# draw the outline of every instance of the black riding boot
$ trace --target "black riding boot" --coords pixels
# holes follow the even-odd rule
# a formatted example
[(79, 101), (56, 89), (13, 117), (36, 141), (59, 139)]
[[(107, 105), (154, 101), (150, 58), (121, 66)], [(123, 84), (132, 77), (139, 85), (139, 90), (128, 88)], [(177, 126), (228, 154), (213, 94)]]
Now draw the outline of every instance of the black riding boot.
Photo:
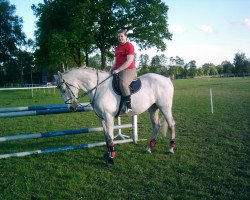
[(126, 96), (124, 97), (124, 101), (125, 107), (124, 105), (125, 108), (124, 113), (127, 114), (131, 112), (132, 112), (131, 101), (131, 95)]

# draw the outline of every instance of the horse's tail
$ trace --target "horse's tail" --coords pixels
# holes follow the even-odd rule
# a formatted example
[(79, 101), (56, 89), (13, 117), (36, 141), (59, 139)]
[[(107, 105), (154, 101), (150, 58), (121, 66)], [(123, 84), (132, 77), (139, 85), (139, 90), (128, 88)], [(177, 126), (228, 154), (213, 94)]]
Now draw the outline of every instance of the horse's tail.
[(159, 124), (162, 130), (162, 133), (165, 138), (167, 136), (168, 126), (167, 122), (164, 117), (165, 116), (162, 116), (159, 121)]

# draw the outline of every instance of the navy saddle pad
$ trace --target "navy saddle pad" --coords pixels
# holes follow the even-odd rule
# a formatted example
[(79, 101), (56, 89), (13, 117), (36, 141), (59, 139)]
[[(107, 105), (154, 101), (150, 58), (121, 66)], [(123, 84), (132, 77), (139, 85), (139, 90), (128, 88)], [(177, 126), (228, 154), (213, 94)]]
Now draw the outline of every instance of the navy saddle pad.
[[(130, 85), (129, 88), (130, 86), (131, 95), (139, 91), (141, 87), (141, 81), (138, 77), (137, 79), (133, 80)], [(117, 94), (121, 96), (122, 96), (121, 89), (120, 91), (119, 84), (119, 79), (116, 75), (115, 77), (114, 75), (112, 83), (113, 89), (115, 92)]]

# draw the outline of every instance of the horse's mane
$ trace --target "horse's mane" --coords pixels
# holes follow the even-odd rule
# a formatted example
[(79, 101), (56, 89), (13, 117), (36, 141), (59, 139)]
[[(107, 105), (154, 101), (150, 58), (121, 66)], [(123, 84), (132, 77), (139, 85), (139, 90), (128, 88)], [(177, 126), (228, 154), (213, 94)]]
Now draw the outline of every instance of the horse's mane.
[(102, 70), (90, 67), (89, 67), (83, 66), (85, 67), (81, 67), (71, 68), (64, 72), (64, 74), (74, 70), (83, 70), (88, 69), (86, 70), (91, 70), (95, 71), (98, 70), (98, 73), (109, 73), (106, 71)]

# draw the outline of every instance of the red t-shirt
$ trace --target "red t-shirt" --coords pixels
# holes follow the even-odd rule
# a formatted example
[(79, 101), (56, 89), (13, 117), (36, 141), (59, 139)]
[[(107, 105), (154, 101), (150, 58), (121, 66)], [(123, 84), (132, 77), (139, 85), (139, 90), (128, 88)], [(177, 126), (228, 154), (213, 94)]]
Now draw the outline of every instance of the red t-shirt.
[[(115, 64), (115, 69), (117, 69), (126, 62), (127, 58), (127, 55), (135, 55), (134, 48), (134, 46), (129, 42), (124, 43), (126, 44), (121, 44), (115, 48), (115, 62), (116, 66)], [(134, 59), (133, 61), (129, 66), (128, 68), (135, 68), (135, 66)]]

